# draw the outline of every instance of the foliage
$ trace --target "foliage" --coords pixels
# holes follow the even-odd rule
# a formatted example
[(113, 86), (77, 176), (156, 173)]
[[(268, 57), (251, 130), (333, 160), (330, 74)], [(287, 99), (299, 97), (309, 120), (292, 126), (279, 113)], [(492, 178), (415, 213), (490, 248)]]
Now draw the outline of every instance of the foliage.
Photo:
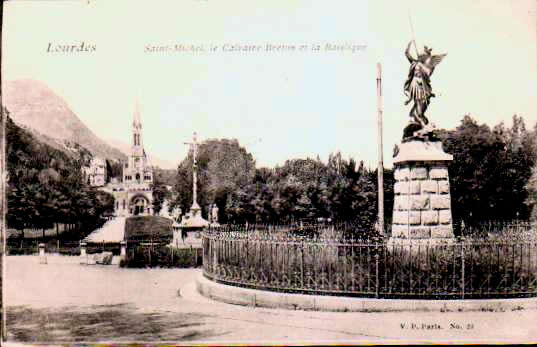
[[(202, 143), (198, 146), (198, 155), (197, 159), (198, 171), (198, 202), (202, 208), (202, 213), (206, 218), (208, 210), (204, 208), (215, 202), (219, 209), (219, 221), (226, 221), (225, 206), (229, 195), (248, 185), (253, 179), (255, 172), (255, 163), (251, 154), (238, 144), (237, 140), (220, 139), (222, 140), (209, 140)], [(192, 150), (185, 159), (179, 165), (174, 189), (177, 195), (170, 208), (178, 206), (186, 213), (192, 204), (192, 176), (193, 155)]]
[[(47, 229), (58, 223), (78, 225), (82, 229), (92, 229), (101, 225), (105, 216), (113, 212), (113, 196), (84, 184), (82, 177), (81, 167), (91, 160), (89, 152), (81, 148), (78, 156), (73, 156), (36, 140), (30, 133), (14, 124), (8, 115), (6, 124), (7, 156), (9, 178), (8, 185), (8, 208), (7, 220), (9, 227), (23, 231), (27, 228)], [(9, 112), (4, 108), (5, 114)]]
[(467, 114), (459, 126), (451, 131), (441, 131), (439, 135), (442, 140), (446, 152), (453, 154), (454, 159), (449, 168), (452, 199), (452, 205), (453, 217), (455, 221), (463, 220), (469, 225), (484, 221), (493, 216), (497, 219), (509, 220), (514, 219), (526, 219), (531, 211), (525, 203), (527, 196), (527, 191), (525, 187), (531, 174), (531, 169), (535, 163), (535, 133), (526, 130), (523, 119), (515, 115), (513, 119), (513, 124), (511, 128), (507, 128), (501, 123), (492, 129), (484, 123), (480, 125)]
[[(528, 196), (525, 203), (531, 211), (530, 219), (534, 222), (537, 222), (537, 159), (535, 161), (530, 178), (527, 183), (525, 187), (528, 193)], [(533, 130), (533, 152), (534, 156), (537, 156), (537, 123), (536, 123)]]
[(172, 222), (170, 219), (158, 216), (136, 216), (127, 218), (125, 224), (125, 240), (130, 241), (139, 241), (146, 242), (150, 241), (157, 242), (162, 242), (169, 243), (173, 237)]
[(372, 229), (377, 217), (377, 198), (376, 173), (365, 168), (362, 162), (358, 165), (353, 159), (347, 160), (342, 159), (340, 152), (330, 156), (326, 164), (318, 159), (296, 159), (286, 161), (284, 165), (273, 170), (263, 169), (256, 170), (256, 175), (252, 183), (229, 195), (226, 205), (226, 212), (231, 220), (235, 222), (251, 222), (290, 223), (301, 221), (327, 219), (337, 222), (352, 222), (365, 230)]
[[(256, 168), (252, 156), (234, 140), (209, 140), (199, 146), (198, 157), (198, 201), (202, 207), (216, 202), (219, 209), (219, 222), (224, 223), (287, 223), (320, 219), (338, 221), (351, 221), (360, 225), (365, 230), (372, 229), (377, 217), (377, 195), (376, 172), (365, 168), (363, 162), (357, 164), (354, 159), (344, 160), (339, 152), (330, 156), (326, 164), (319, 159), (295, 159), (286, 161), (284, 165), (274, 169)], [(175, 188), (177, 197), (173, 205), (179, 205), (183, 211), (188, 211), (192, 201), (192, 152), (179, 166)], [(393, 204), (393, 172), (385, 169), (386, 215), (390, 215)]]
[(526, 188), (528, 192), (528, 197), (526, 203), (531, 210), (530, 218), (533, 222), (537, 222), (537, 166), (535, 166), (532, 171), (531, 176), (527, 183)]
[(153, 209), (155, 214), (159, 214), (160, 211), (165, 200), (170, 199), (172, 194), (167, 187), (173, 185), (173, 181), (175, 177), (175, 170), (165, 170), (154, 167), (153, 183), (152, 187), (153, 191)]
[(131, 248), (128, 250), (126, 259), (120, 262), (121, 267), (135, 268), (156, 267), (173, 267), (184, 268), (200, 266), (201, 264), (201, 254), (198, 249), (192, 249), (184, 248), (180, 249), (166, 246), (146, 247), (139, 246)]
[(110, 180), (114, 178), (118, 179), (118, 181), (122, 181), (123, 177), (122, 178), (123, 172), (123, 163), (119, 161), (111, 160), (106, 160), (106, 167), (108, 180)]
[(154, 180), (156, 180), (160, 182), (160, 183), (164, 185), (173, 186), (176, 182), (176, 174), (177, 170), (175, 169), (162, 169), (154, 165), (153, 170), (154, 176)]
[(490, 221), (469, 226), (461, 229), (461, 238), (465, 240), (475, 241), (498, 242), (510, 242), (514, 241), (527, 242), (533, 242), (537, 241), (537, 232), (534, 224), (528, 221), (512, 220), (514, 221)]

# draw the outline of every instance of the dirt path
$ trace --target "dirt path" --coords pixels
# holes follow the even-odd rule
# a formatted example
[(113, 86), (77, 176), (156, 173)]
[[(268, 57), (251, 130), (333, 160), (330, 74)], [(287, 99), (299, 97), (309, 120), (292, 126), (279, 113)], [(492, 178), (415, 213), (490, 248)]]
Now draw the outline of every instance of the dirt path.
[(104, 242), (113, 242), (118, 243), (124, 240), (125, 226), (125, 217), (117, 217), (106, 222), (102, 227), (94, 231), (85, 238), (84, 241), (89, 242), (97, 243)]

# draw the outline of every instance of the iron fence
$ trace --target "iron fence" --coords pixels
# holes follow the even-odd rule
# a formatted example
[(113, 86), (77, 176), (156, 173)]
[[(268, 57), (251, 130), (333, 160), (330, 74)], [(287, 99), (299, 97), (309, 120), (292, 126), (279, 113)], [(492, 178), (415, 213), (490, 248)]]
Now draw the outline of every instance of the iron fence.
[(461, 235), (469, 237), (475, 237), (480, 238), (484, 237), (493, 238), (503, 238), (507, 237), (511, 239), (522, 239), (534, 237), (536, 232), (537, 226), (534, 222), (523, 220), (492, 220), (488, 221), (484, 221), (474, 224), (459, 222), (453, 223), (454, 229), (459, 230)]
[(278, 237), (283, 237), (295, 240), (328, 239), (345, 239), (352, 238), (358, 240), (379, 240), (384, 237), (376, 231), (372, 230), (365, 232), (357, 232), (357, 230), (363, 230), (360, 225), (351, 222), (331, 223), (324, 222), (304, 223), (283, 224), (255, 223), (245, 224), (229, 224), (218, 226), (209, 226), (203, 230), (210, 234), (215, 233), (229, 235), (249, 235), (249, 237), (267, 237), (271, 238)]
[(282, 233), (254, 232), (228, 232), (207, 231), (202, 234), (203, 250), (203, 272), (206, 277), (221, 283), (245, 287), (285, 292), (387, 298), (425, 298), (446, 299), (537, 296), (537, 241), (497, 242), (469, 240), (452, 242), (427, 242), (400, 244), (377, 241), (316, 238), (311, 239)]

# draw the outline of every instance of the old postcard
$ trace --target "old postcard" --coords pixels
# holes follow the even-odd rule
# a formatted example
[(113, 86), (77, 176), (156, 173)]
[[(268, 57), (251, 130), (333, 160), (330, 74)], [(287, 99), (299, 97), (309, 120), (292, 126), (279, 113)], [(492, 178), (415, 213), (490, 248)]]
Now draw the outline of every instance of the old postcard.
[(14, 0), (3, 2), (1, 80), (2, 271), (2, 342), (9, 345), (102, 343), (300, 345), (325, 344), (536, 343), (537, 337), (537, 3), (532, 0), (445, 1), (187, 0), (174, 1), (94, 0), (74, 1)]

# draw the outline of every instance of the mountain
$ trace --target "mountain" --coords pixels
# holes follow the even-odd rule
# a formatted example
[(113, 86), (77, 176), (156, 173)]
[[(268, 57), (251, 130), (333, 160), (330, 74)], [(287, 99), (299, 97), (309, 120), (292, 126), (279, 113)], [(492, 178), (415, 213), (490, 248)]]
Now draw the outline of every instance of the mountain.
[[(146, 152), (149, 162), (152, 166), (156, 166), (162, 169), (173, 169), (173, 170), (177, 169), (178, 163), (163, 159), (157, 157), (150, 153)], [(114, 139), (106, 139), (107, 143), (108, 143), (122, 151), (126, 156), (130, 155), (131, 151), (131, 146), (121, 141)]]
[[(71, 110), (65, 101), (44, 84), (34, 80), (25, 79), (5, 82), (3, 86), (3, 102), (9, 111), (12, 119), (18, 124), (31, 131), (35, 134), (41, 134), (45, 137), (54, 139), (68, 147), (73, 143), (77, 143), (87, 149), (96, 156), (114, 160), (126, 160), (125, 154), (97, 137)], [(46, 143), (51, 143), (49, 138)]]

